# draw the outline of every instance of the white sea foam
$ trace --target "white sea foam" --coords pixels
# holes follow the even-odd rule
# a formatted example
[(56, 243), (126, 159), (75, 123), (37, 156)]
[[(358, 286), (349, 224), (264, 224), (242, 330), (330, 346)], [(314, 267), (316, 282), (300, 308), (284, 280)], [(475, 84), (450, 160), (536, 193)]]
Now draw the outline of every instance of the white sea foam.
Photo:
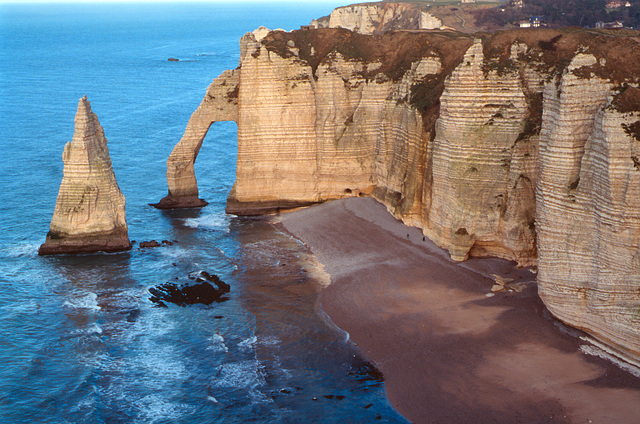
[(238, 345), (241, 349), (253, 349), (257, 341), (257, 337), (253, 335), (253, 337), (248, 338), (240, 342)]
[(188, 218), (184, 219), (184, 225), (188, 227), (195, 228), (218, 230), (224, 231), (225, 233), (229, 233), (229, 225), (230, 221), (227, 215), (217, 214), (219, 215), (208, 215), (196, 218)]
[(16, 302), (1, 306), (0, 309), (1, 310), (7, 313), (33, 313), (42, 307), (34, 300), (31, 300), (23, 302)]
[(65, 301), (62, 306), (75, 309), (84, 309), (101, 310), (100, 306), (98, 306), (97, 301), (97, 294), (92, 292), (85, 292), (79, 294), (75, 297), (70, 298)]
[(242, 388), (252, 389), (258, 386), (264, 385), (264, 379), (262, 375), (262, 365), (256, 360), (248, 360), (237, 362), (224, 364), (220, 366), (218, 375), (214, 383), (219, 387)]
[(258, 390), (254, 389), (253, 389), (249, 391), (249, 395), (253, 403), (273, 403), (273, 399), (265, 395), (265, 394)]
[(36, 257), (40, 244), (34, 243), (17, 243), (19, 244), (12, 245), (8, 247), (3, 248), (2, 251), (8, 257), (12, 258), (34, 256), (32, 257)]
[(142, 413), (145, 418), (145, 422), (151, 423), (172, 421), (180, 419), (193, 413), (194, 408), (182, 403), (168, 401), (163, 393), (156, 394), (148, 395), (136, 402)]
[(620, 368), (639, 378), (640, 378), (640, 363), (634, 362), (627, 358), (620, 357), (617, 353), (606, 346), (589, 337), (583, 336), (579, 338), (590, 343), (590, 344), (581, 345), (580, 350), (584, 353), (592, 356), (596, 356), (609, 361), (613, 363)]
[(321, 309), (319, 311), (318, 309), (318, 314), (323, 321), (336, 331), (336, 333), (341, 334), (344, 336), (344, 342), (348, 342), (350, 339), (350, 334), (342, 329), (336, 325), (326, 313)]
[[(158, 378), (149, 384), (149, 388), (159, 389), (163, 389), (163, 387), (170, 386), (176, 387), (188, 378), (189, 373), (185, 365), (173, 349), (168, 349), (164, 351), (157, 351), (151, 354), (144, 355), (144, 360), (141, 365), (148, 372), (155, 375)], [(152, 344), (149, 348), (158, 348)]]
[(84, 332), (87, 334), (102, 334), (103, 332), (102, 328), (98, 325), (98, 324), (94, 323), (92, 324), (86, 328)]
[(273, 336), (268, 336), (260, 338), (259, 343), (260, 344), (264, 346), (274, 346), (279, 345), (280, 341), (277, 337)]
[(166, 258), (173, 259), (181, 259), (186, 258), (192, 255), (190, 251), (181, 247), (173, 245), (171, 249), (158, 249), (157, 252), (162, 256)]
[(224, 342), (225, 342), (225, 340), (223, 336), (217, 333), (212, 336), (208, 339), (211, 341), (211, 345), (206, 348), (206, 350), (209, 350), (223, 352), (228, 352), (228, 349)]

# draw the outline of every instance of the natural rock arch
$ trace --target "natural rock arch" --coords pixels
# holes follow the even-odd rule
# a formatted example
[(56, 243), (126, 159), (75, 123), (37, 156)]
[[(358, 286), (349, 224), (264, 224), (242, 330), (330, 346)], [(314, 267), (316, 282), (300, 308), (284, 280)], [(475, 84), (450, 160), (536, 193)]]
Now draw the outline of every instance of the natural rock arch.
[(166, 209), (200, 207), (207, 205), (207, 202), (199, 198), (199, 192), (195, 175), (194, 164), (206, 135), (212, 124), (219, 121), (238, 121), (238, 106), (239, 74), (238, 70), (228, 70), (215, 79), (209, 87), (203, 100), (188, 122), (184, 135), (174, 148), (167, 161), (167, 172), (168, 194), (158, 203), (152, 205), (160, 209)]

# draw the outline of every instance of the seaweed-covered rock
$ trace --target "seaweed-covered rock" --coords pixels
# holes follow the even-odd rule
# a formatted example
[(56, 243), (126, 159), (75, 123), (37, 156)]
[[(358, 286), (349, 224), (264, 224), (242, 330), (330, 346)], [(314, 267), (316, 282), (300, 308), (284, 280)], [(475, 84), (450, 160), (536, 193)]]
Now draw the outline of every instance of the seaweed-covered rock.
[[(160, 307), (166, 307), (165, 301), (171, 303), (184, 307), (187, 305), (198, 304), (210, 305), (214, 302), (223, 302), (229, 299), (223, 295), (230, 292), (230, 285), (224, 282), (215, 274), (210, 274), (204, 271), (197, 273), (193, 273), (189, 275), (189, 279), (195, 280), (197, 284), (186, 284), (180, 285), (168, 282), (148, 289), (151, 294), (150, 300)], [(215, 287), (211, 283), (215, 283)]]

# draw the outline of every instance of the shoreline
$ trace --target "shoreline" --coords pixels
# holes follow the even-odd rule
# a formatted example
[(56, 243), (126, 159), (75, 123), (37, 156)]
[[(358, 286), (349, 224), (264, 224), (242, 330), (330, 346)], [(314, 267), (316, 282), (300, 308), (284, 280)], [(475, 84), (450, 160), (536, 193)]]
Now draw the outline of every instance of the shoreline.
[[(473, 259), (460, 263), (452, 262), (447, 252), (424, 239), (419, 229), (406, 226), (389, 214), (384, 206), (370, 198), (348, 198), (280, 215), (279, 225), (310, 249), (331, 279), (331, 284), (323, 289), (319, 298), (320, 306), (334, 324), (349, 334), (351, 341), (383, 372), (389, 402), (411, 422), (493, 422), (635, 423), (640, 415), (640, 379), (599, 357), (584, 354), (580, 348), (586, 344), (577, 337), (579, 330), (562, 331), (559, 322), (551, 317), (538, 296), (535, 275), (527, 269), (516, 269), (513, 263), (495, 258)], [(513, 281), (510, 286), (518, 289), (490, 294), (494, 281), (492, 273)]]

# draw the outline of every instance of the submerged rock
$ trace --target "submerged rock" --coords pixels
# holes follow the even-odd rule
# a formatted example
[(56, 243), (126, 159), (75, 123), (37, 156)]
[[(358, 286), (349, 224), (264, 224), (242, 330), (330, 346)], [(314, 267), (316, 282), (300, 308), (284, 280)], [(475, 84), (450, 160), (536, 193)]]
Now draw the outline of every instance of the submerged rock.
[(203, 278), (210, 282), (214, 283), (218, 288), (220, 290), (226, 293), (230, 291), (230, 285), (221, 280), (218, 276), (214, 274), (210, 274), (205, 271), (200, 271), (197, 277), (192, 274), (189, 278), (194, 279), (198, 282), (204, 281)]
[(147, 248), (158, 247), (162, 245), (155, 240), (150, 240), (152, 241), (145, 241), (140, 243), (139, 247), (142, 248)]
[(125, 198), (118, 185), (114, 174), (105, 136), (97, 117), (92, 111), (86, 95), (79, 102), (75, 122), (75, 131), (72, 141), (66, 144), (63, 152), (64, 172), (53, 216), (45, 242), (40, 248), (38, 253), (42, 255), (104, 251), (109, 252), (127, 250), (131, 248), (125, 216)]
[(139, 247), (144, 249), (145, 248), (151, 248), (165, 246), (170, 246), (178, 242), (176, 241), (162, 240), (161, 243), (160, 243), (154, 239), (154, 240), (140, 242)]
[[(198, 303), (208, 305), (214, 302), (222, 302), (228, 300), (224, 295), (230, 291), (230, 286), (224, 282), (216, 275), (203, 271), (199, 274), (204, 276), (208, 281), (190, 274), (189, 279), (195, 279), (198, 284), (191, 285), (187, 284), (180, 286), (177, 284), (168, 282), (148, 289), (151, 294), (150, 300), (161, 307), (166, 307), (165, 301), (171, 303), (184, 307), (187, 305), (198, 304)], [(215, 288), (210, 282), (213, 282), (216, 286)]]

